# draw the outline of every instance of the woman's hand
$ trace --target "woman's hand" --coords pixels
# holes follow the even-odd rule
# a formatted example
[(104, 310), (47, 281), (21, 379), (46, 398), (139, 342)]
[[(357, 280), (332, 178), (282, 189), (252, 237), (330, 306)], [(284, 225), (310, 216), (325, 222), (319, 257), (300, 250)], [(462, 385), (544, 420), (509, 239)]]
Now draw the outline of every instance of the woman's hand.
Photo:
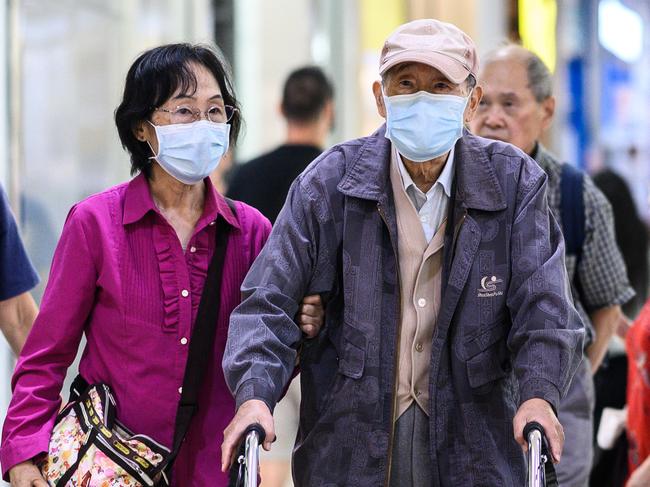
[(31, 460), (30, 460), (17, 464), (8, 471), (11, 487), (48, 487), (47, 483), (42, 476), (39, 470)]
[(317, 336), (324, 322), (324, 317), (325, 313), (323, 304), (320, 295), (311, 295), (303, 298), (302, 302), (296, 317), (296, 320), (301, 330), (306, 336), (308, 338), (313, 338)]

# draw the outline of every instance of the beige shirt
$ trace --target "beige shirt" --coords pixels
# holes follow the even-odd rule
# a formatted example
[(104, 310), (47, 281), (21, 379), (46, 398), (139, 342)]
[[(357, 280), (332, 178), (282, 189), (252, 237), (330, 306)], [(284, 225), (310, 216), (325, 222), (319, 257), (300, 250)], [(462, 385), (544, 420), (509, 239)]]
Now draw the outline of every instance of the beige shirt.
[(390, 177), (395, 201), (398, 230), (398, 254), (401, 294), (401, 316), (398, 358), (397, 418), (415, 401), (428, 415), (429, 391), (429, 371), (431, 356), (431, 346), (441, 300), (442, 262), (445, 228), (444, 218), (428, 243), (417, 211), (405, 188), (399, 169), (396, 152), (391, 161)]

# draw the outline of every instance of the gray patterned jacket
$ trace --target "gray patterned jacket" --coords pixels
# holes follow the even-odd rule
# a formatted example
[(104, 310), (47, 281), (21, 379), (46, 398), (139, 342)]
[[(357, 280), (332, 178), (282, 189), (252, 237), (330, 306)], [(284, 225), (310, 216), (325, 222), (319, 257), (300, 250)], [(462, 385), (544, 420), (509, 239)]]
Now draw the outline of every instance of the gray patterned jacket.
[[(294, 480), (299, 487), (387, 485), (395, 407), (395, 384), (400, 295), (398, 277), (396, 216), (389, 179), (390, 144), (381, 129), (371, 136), (336, 146), (314, 161), (294, 183), (267, 244), (252, 267), (242, 287), (244, 301), (232, 314), (223, 365), (225, 377), (239, 404), (254, 398), (263, 400), (272, 408), (279, 399), (299, 357), (302, 397), (299, 432), (293, 458)], [(533, 161), (512, 146), (466, 134), (456, 144), (456, 175), (447, 228), (442, 302), (433, 343), (430, 371), (430, 432), (433, 486), (521, 486), (525, 478), (523, 453), (513, 439), (512, 420), (520, 402), (533, 397), (545, 398), (556, 408), (581, 359), (584, 328), (571, 302), (564, 263), (562, 234), (547, 208), (545, 174)], [(304, 294), (323, 293), (327, 299), (326, 325), (317, 338), (304, 343), (293, 319)]]

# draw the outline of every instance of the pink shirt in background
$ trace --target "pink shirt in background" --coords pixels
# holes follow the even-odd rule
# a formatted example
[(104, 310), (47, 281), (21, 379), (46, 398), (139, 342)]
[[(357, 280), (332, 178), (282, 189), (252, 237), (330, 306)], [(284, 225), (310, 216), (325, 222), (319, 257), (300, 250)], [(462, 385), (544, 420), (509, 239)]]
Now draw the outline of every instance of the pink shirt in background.
[(134, 432), (148, 435), (166, 446), (171, 446), (176, 412), (192, 330), (215, 242), (215, 219), (222, 216), (231, 228), (225, 261), (212, 366), (207, 371), (199, 408), (174, 467), (174, 486), (219, 486), (227, 484), (226, 476), (220, 473), (220, 447), (224, 430), (234, 413), (234, 401), (225, 383), (221, 366), (230, 313), (240, 301), (240, 284), (269, 235), (271, 225), (258, 211), (240, 202), (236, 203), (236, 217), (208, 179), (204, 210), (184, 253), (174, 230), (161, 215), (153, 202), (146, 178), (141, 174), (131, 181), (90, 197), (74, 206), (69, 214), (56, 250), (47, 287), (38, 316), (20, 357), (12, 381), (13, 395), (3, 429), (0, 459), (5, 477), (9, 468), (47, 450), (50, 435), (60, 404), (59, 394), (67, 369), (74, 359), (83, 333), (88, 340), (80, 364), (80, 373), (90, 383), (102, 382), (111, 385), (117, 404), (117, 418)]

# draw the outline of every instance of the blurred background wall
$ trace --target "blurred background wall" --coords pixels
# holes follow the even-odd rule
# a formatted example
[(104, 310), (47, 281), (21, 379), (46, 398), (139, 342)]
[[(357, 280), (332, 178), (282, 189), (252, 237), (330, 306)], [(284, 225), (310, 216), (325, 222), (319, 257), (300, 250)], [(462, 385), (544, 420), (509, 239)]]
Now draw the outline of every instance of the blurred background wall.
[[(369, 86), (377, 77), (378, 56), (384, 39), (397, 25), (415, 18), (434, 17), (454, 23), (471, 35), (483, 54), (507, 39), (519, 40), (540, 54), (554, 69), (559, 110), (547, 142), (563, 159), (593, 172), (607, 165), (621, 173), (632, 185), (639, 208), (647, 219), (650, 177), (649, 104), (650, 39), (645, 30), (650, 24), (650, 3), (645, 0), (382, 0), (88, 0), (4, 0), (0, 4), (0, 181), (8, 191), (30, 253), (43, 281), (34, 294), (40, 299), (54, 248), (70, 205), (86, 196), (129, 178), (129, 162), (119, 143), (113, 120), (127, 69), (140, 51), (169, 41), (216, 42), (233, 64), (236, 85), (246, 123), (245, 132), (233, 156), (240, 163), (280, 143), (285, 129), (278, 110), (282, 83), (289, 70), (307, 63), (319, 64), (330, 74), (336, 85), (336, 122), (329, 143), (368, 134), (380, 125)], [(9, 375), (14, 362), (4, 342), (0, 344), (0, 414), (9, 396)]]

